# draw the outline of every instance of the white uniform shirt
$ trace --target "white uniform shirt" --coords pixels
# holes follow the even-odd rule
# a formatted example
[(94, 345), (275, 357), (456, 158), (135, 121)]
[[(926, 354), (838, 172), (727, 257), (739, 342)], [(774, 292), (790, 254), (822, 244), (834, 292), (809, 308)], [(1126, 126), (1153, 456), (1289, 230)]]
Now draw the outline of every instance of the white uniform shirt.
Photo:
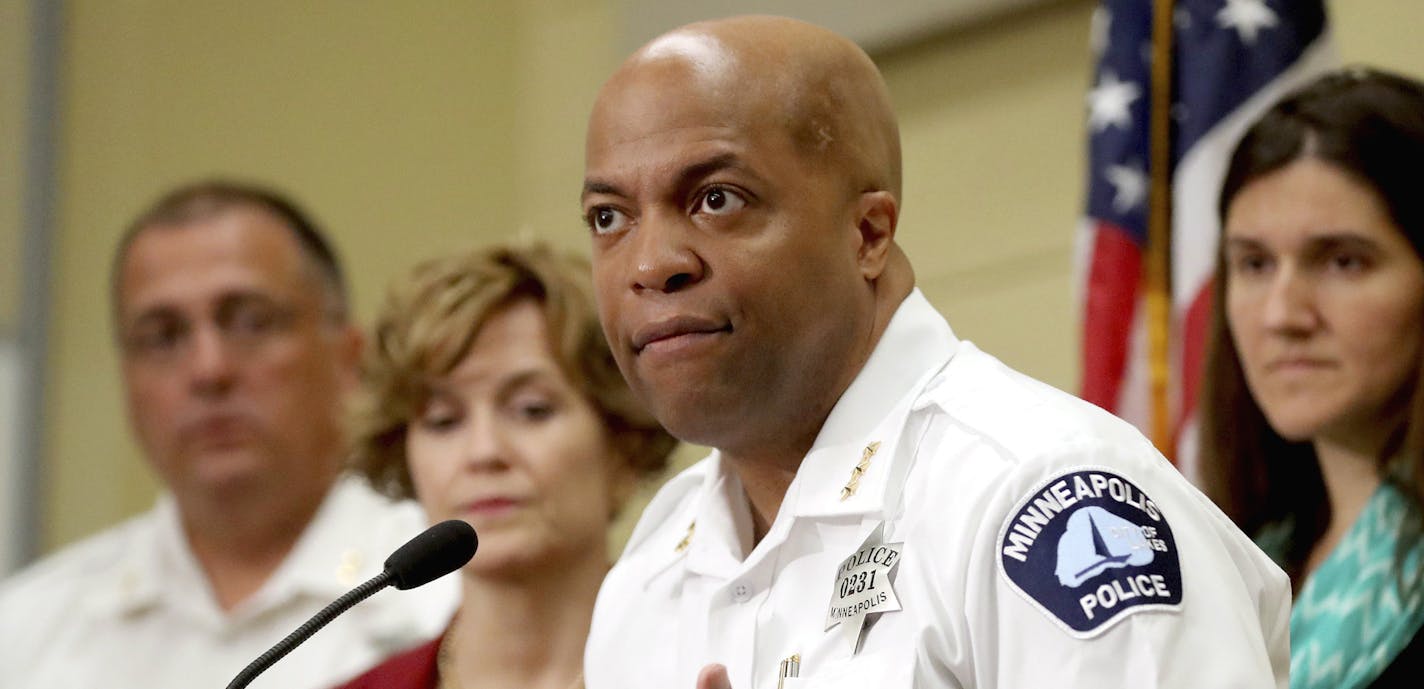
[(689, 689), (705, 664), (725, 663), (734, 689), (776, 689), (785, 659), (797, 656), (800, 670), (782, 689), (938, 687), (1014, 688), (1287, 687), (1289, 594), (1288, 578), (1130, 426), (1091, 405), (1017, 373), (955, 335), (917, 290), (900, 307), (864, 368), (837, 404), (799, 470), (766, 537), (752, 548), (750, 508), (736, 477), (715, 453), (668, 483), (646, 510), (626, 550), (600, 591), (586, 654), (589, 689)]
[[(173, 499), (164, 495), (149, 512), (64, 549), (0, 584), (0, 686), (30, 689), (184, 689), (225, 687), (242, 668), (347, 590), (379, 573), (389, 553), (427, 526), (423, 513), (414, 503), (393, 503), (373, 492), (363, 480), (352, 477), (338, 481), (287, 558), (258, 592), (229, 613), (218, 607), (205, 576), (187, 546)], [(415, 590), (384, 590), (343, 614), (256, 679), (253, 689), (325, 689), (371, 666), (390, 654), (437, 635), (452, 615), (459, 591), (454, 577), (447, 577)]]

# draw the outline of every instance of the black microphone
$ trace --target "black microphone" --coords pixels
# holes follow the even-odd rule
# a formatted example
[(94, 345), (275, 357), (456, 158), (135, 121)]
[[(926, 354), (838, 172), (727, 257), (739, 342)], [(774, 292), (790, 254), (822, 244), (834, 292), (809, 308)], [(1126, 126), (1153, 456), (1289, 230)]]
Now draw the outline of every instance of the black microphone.
[(384, 563), (384, 571), (337, 599), (248, 665), (227, 685), (227, 689), (242, 689), (260, 674), (343, 612), (387, 586), (407, 590), (426, 584), (461, 567), (473, 557), (478, 545), (478, 539), (474, 530), (468, 523), (460, 520), (447, 520), (430, 527), (393, 552)]

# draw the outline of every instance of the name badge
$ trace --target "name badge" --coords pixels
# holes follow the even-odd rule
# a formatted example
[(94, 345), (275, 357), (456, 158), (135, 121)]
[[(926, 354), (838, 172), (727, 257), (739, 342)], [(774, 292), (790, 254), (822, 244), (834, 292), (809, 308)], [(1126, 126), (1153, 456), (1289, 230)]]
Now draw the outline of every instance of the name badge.
[(837, 568), (825, 628), (828, 631), (844, 622), (863, 623), (868, 615), (902, 610), (892, 584), (894, 571), (900, 560), (903, 543), (883, 543), (883, 525), (875, 530), (854, 554), (840, 562)]

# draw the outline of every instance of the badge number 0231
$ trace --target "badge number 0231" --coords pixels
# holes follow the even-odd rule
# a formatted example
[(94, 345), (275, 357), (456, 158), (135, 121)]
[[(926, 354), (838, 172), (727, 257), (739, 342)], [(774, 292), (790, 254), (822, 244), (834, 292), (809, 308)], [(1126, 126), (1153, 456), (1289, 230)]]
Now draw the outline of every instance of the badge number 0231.
[(874, 568), (867, 571), (852, 572), (839, 580), (839, 595), (842, 600), (852, 595), (862, 593), (868, 590), (876, 590), (875, 579), (878, 572)]
[(879, 543), (873, 538), (838, 565), (826, 622), (825, 630), (830, 630), (843, 622), (863, 620), (867, 615), (900, 610), (901, 606), (891, 584), (891, 573), (899, 561), (903, 543)]

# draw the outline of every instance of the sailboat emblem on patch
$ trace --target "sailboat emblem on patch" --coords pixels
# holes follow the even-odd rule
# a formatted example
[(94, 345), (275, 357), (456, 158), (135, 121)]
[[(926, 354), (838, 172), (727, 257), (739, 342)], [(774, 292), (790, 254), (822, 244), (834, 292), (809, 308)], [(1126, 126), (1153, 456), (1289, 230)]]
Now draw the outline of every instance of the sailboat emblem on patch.
[(1071, 634), (1082, 639), (1096, 635), (1130, 614), (1150, 610), (1180, 611), (1183, 592), (1179, 558), (1170, 526), (1154, 502), (1131, 481), (1107, 469), (1075, 468), (1048, 480), (1024, 496), (1000, 531), (1000, 572), (1019, 593)]

